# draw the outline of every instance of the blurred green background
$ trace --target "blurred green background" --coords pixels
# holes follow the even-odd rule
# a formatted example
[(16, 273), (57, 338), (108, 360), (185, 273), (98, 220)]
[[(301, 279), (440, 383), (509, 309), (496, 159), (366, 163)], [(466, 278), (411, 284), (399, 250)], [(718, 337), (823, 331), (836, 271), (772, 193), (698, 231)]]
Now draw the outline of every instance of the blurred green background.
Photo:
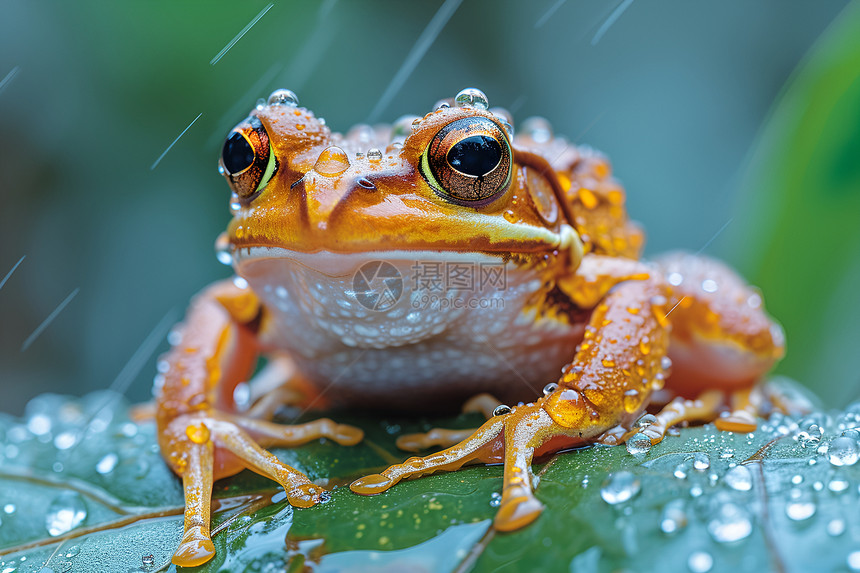
[[(80, 394), (109, 385), (155, 325), (173, 308), (179, 313), (195, 290), (229, 272), (215, 260), (212, 242), (228, 220), (227, 187), (214, 167), (225, 133), (274, 88), (289, 87), (336, 131), (366, 120), (441, 2), (362, 1), (278, 2), (215, 65), (209, 63), (268, 2), (36, 2), (20, 0), (0, 4), (0, 197), (0, 279), (26, 255), (0, 293), (0, 410), (19, 414), (29, 398), (46, 391)], [(492, 104), (510, 108), (518, 122), (531, 115), (547, 116), (558, 132), (607, 152), (628, 191), (630, 213), (649, 230), (648, 254), (681, 247), (723, 257), (763, 289), (770, 311), (787, 326), (789, 354), (778, 370), (811, 387), (831, 406), (857, 396), (860, 386), (855, 349), (860, 339), (860, 166), (860, 52), (857, 2), (765, 0), (612, 2), (540, 0), (526, 3), (465, 0), (378, 119), (389, 122), (406, 113), (423, 114), (437, 100), (470, 85), (486, 91)], [(148, 398), (155, 357), (151, 357), (127, 392), (132, 401)], [(25, 352), (22, 342), (76, 288), (79, 293)], [(821, 54), (804, 74), (790, 78), (809, 52)], [(199, 113), (200, 117), (154, 169), (149, 168)], [(622, 3), (627, 8), (607, 31), (600, 29)], [(816, 45), (829, 26), (836, 30)]]

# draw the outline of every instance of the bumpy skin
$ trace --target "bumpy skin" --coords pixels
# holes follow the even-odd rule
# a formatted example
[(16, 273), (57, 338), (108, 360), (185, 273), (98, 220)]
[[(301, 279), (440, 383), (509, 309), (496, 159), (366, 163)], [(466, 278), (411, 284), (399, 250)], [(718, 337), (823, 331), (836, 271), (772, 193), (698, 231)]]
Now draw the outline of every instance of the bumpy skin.
[[(214, 555), (209, 530), (212, 481), (248, 467), (283, 484), (291, 504), (304, 508), (319, 501), (322, 489), (262, 448), (326, 437), (347, 445), (360, 441), (361, 431), (326, 419), (299, 426), (282, 426), (261, 420), (274, 400), (237, 414), (233, 389), (248, 376), (260, 354), (290, 356), (295, 370), (278, 397), (317, 392), (316, 402), (379, 408), (424, 409), (432, 403), (449, 408), (482, 391), (523, 404), (493, 417), (469, 436), (441, 431), (404, 440), (413, 446), (450, 445), (427, 458), (414, 458), (352, 483), (353, 492), (377, 494), (403, 479), (482, 462), (504, 462), (504, 491), (495, 526), (503, 531), (518, 528), (537, 518), (542, 507), (532, 494), (530, 467), (533, 457), (588, 442), (620, 443), (657, 394), (674, 396), (648, 431), (655, 443), (674, 422), (717, 419), (721, 429), (749, 431), (758, 402), (753, 384), (783, 354), (782, 330), (763, 313), (761, 296), (721, 263), (697, 255), (671, 254), (652, 263), (639, 261), (644, 233), (626, 217), (624, 193), (603, 156), (554, 136), (544, 120), (532, 119), (512, 142), (504, 125), (511, 121), (505, 110), (488, 110), (473, 90), (463, 106), (447, 101), (422, 118), (406, 117), (391, 127), (357, 126), (345, 136), (330, 132), (322, 121), (278, 92), (232, 132), (220, 164), (234, 193), (234, 217), (220, 243), (229, 250), (239, 278), (212, 285), (195, 299), (158, 380), (158, 420), (161, 451), (183, 480), (186, 499), (185, 535), (172, 561), (180, 565), (202, 564)], [(502, 270), (506, 284), (438, 286), (414, 269), (454, 269), (463, 267)], [(381, 269), (380, 260), (400, 272), (392, 303), (369, 308), (356, 276)], [(390, 274), (381, 282), (387, 289), (396, 283)]]

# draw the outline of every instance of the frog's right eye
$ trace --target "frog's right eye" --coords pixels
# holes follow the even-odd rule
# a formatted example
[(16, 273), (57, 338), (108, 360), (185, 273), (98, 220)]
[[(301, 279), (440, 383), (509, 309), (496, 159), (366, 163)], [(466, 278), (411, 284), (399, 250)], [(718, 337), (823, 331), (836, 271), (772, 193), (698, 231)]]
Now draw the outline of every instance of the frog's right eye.
[(241, 199), (250, 200), (268, 184), (278, 167), (278, 163), (270, 144), (269, 137), (264, 127), (258, 118), (252, 116), (248, 121), (236, 127), (228, 136), (223, 147), (219, 163), (219, 171), (226, 177), (231, 188)]

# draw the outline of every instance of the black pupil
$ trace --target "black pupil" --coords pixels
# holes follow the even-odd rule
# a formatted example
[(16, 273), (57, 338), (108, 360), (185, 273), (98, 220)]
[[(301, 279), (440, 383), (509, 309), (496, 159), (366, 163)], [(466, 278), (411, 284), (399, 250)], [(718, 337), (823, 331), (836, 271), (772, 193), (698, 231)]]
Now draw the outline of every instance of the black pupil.
[(464, 174), (479, 177), (491, 172), (499, 163), (502, 156), (501, 147), (496, 139), (485, 135), (474, 135), (466, 138), (453, 145), (446, 156), (451, 167)]
[(233, 132), (227, 139), (224, 145), (222, 153), (222, 157), (224, 165), (228, 172), (232, 174), (240, 172), (252, 165), (254, 161), (254, 150), (244, 136), (238, 132)]

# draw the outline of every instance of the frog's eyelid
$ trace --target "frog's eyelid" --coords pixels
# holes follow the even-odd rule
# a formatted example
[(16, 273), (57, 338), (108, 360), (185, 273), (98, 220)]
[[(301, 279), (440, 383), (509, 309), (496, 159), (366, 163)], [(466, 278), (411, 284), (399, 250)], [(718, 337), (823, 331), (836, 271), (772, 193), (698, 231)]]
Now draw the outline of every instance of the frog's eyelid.
[(255, 192), (259, 192), (269, 183), (278, 167), (278, 162), (275, 156), (273, 146), (269, 145), (269, 156), (266, 168), (258, 185)]

